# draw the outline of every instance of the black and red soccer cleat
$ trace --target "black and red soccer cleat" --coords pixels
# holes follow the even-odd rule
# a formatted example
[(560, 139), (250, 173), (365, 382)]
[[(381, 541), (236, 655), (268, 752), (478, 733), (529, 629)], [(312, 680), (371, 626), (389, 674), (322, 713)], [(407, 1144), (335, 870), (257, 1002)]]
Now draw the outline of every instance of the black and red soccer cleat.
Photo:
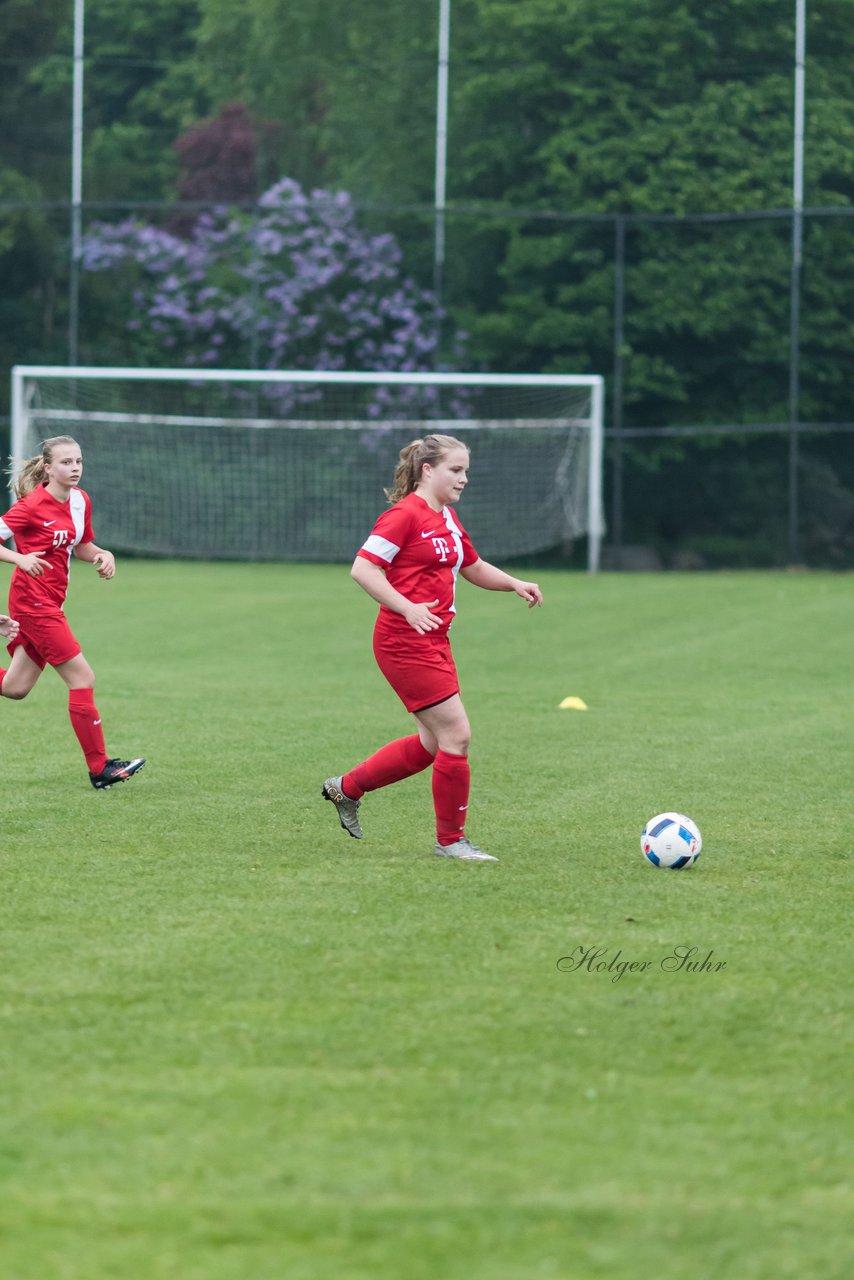
[(108, 759), (102, 771), (98, 774), (90, 774), (90, 781), (95, 789), (105, 789), (130, 778), (144, 766), (146, 758), (138, 758), (131, 761), (122, 761), (115, 759)]

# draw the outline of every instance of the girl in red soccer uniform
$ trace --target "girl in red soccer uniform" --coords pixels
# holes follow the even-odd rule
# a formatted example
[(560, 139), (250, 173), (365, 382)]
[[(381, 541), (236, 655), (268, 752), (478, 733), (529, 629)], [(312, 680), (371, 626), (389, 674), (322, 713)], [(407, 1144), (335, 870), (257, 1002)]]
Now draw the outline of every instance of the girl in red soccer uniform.
[(16, 551), (0, 545), (0, 561), (14, 564), (9, 600), (11, 628), (0, 630), (9, 640), (10, 664), (8, 670), (0, 668), (0, 695), (17, 701), (27, 696), (49, 663), (69, 686), (69, 717), (85, 757), (93, 787), (100, 790), (132, 776), (145, 764), (144, 757), (125, 762), (107, 757), (100, 717), (94, 702), (94, 674), (65, 618), (63, 606), (68, 587), (71, 555), (96, 566), (100, 578), (111, 579), (116, 571), (113, 554), (95, 545), (91, 524), (91, 501), (78, 487), (82, 472), (82, 456), (77, 442), (63, 435), (45, 441), (41, 453), (23, 467), (16, 485), (18, 500), (0, 520), (0, 544), (15, 537)]
[(336, 806), (341, 826), (355, 839), (363, 836), (358, 814), (362, 795), (432, 767), (432, 789), (436, 820), (436, 855), (471, 861), (498, 861), (473, 844), (464, 834), (470, 782), (468, 751), (471, 734), (447, 634), (455, 612), (455, 588), (458, 574), (485, 590), (513, 591), (531, 606), (543, 604), (539, 585), (513, 577), (480, 558), (450, 505), (459, 500), (468, 479), (469, 455), (467, 447), (451, 436), (432, 435), (412, 442), (402, 450), (391, 490), (386, 491), (392, 506), (380, 516), (354, 562), (350, 576), (381, 605), (374, 632), (374, 655), (384, 676), (417, 722), (418, 732), (388, 744), (349, 772), (326, 780), (321, 793)]

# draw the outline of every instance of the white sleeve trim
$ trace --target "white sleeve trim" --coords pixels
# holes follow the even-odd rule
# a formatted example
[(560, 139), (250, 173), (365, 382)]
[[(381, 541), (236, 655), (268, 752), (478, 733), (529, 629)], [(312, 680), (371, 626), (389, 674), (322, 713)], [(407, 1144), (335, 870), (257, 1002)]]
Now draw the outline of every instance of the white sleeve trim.
[(382, 559), (390, 564), (401, 548), (392, 542), (378, 535), (371, 534), (364, 543), (361, 549), (374, 555)]
[(14, 537), (13, 532), (1, 518), (0, 520), (0, 541), (4, 542)]

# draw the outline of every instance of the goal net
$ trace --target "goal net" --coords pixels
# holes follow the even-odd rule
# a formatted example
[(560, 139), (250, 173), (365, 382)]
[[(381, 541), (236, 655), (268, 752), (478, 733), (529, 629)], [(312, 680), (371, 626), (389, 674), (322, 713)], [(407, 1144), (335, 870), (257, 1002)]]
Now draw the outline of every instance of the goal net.
[(574, 376), (165, 370), (17, 366), (13, 373), (12, 436), (13, 468), (38, 451), (43, 438), (70, 434), (81, 445), (85, 466), (83, 486), (94, 500), (98, 540), (108, 547), (141, 554), (216, 559), (336, 561), (352, 559), (382, 509), (400, 449), (413, 438), (432, 433), (452, 434), (470, 446), (473, 466), (459, 513), (481, 555), (489, 559), (520, 557), (588, 538), (588, 568), (596, 571), (602, 532), (602, 379)]

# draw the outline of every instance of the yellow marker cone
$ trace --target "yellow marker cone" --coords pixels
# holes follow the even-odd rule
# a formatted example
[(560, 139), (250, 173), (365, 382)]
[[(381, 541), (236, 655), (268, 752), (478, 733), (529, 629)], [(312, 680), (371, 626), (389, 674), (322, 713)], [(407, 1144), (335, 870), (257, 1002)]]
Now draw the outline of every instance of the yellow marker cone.
[(579, 696), (568, 696), (562, 700), (558, 707), (561, 709), (573, 709), (583, 711), (588, 709), (587, 705)]

